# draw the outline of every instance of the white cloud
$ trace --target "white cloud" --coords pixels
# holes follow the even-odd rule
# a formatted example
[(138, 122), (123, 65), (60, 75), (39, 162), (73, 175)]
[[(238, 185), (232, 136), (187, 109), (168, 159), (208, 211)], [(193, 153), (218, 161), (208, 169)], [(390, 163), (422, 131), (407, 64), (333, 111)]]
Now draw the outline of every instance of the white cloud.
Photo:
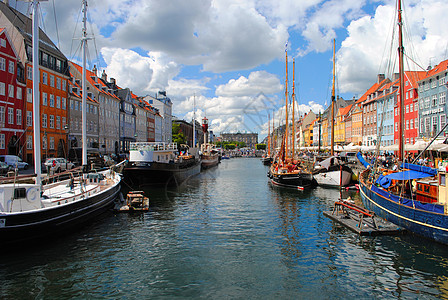
[(250, 73), (248, 77), (241, 76), (237, 79), (230, 80), (227, 84), (218, 86), (215, 93), (218, 96), (245, 96), (256, 95), (260, 93), (268, 94), (272, 94), (277, 93), (282, 91), (284, 87), (280, 82), (277, 76), (269, 73), (265, 71), (257, 71)]
[(143, 95), (161, 90), (165, 90), (168, 85), (169, 80), (179, 73), (179, 66), (175, 63), (169, 60), (166, 56), (161, 53), (155, 52), (148, 53), (148, 56), (142, 56), (132, 50), (117, 48), (109, 48), (103, 47), (101, 52), (107, 64), (106, 73), (117, 80), (117, 84), (122, 87), (129, 87), (135, 94)]
[[(337, 54), (337, 64), (340, 92), (352, 92), (362, 94), (375, 82), (377, 73), (384, 73), (390, 78), (393, 72), (397, 72), (397, 47), (396, 37), (393, 41), (391, 31), (397, 25), (394, 21), (395, 9), (393, 4), (381, 5), (376, 8), (375, 15), (371, 17), (366, 16), (351, 22), (347, 28), (348, 36), (343, 42)], [(444, 17), (448, 14), (448, 6), (444, 0), (424, 1), (412, 1), (404, 9), (404, 22), (406, 31), (404, 35), (405, 53), (424, 68), (428, 65), (430, 61), (434, 64), (446, 59), (448, 44), (448, 19)], [(419, 69), (408, 59), (405, 65), (406, 69)], [(388, 64), (396, 68), (388, 67)]]

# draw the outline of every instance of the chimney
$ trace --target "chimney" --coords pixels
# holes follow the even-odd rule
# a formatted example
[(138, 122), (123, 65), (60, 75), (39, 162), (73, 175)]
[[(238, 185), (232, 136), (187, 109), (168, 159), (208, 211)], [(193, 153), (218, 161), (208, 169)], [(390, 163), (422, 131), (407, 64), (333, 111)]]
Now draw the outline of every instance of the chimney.
[(107, 75), (104, 69), (101, 76), (101, 77), (103, 81), (107, 82)]
[(394, 73), (393, 76), (393, 81), (395, 81), (399, 79), (399, 73)]
[(95, 64), (92, 70), (92, 71), (96, 77), (97, 75), (97, 69)]
[(110, 78), (110, 82), (114, 87), (116, 85), (116, 81), (115, 78)]
[(385, 79), (385, 74), (378, 74), (378, 78), (377, 76), (378, 80), (378, 84), (379, 83)]

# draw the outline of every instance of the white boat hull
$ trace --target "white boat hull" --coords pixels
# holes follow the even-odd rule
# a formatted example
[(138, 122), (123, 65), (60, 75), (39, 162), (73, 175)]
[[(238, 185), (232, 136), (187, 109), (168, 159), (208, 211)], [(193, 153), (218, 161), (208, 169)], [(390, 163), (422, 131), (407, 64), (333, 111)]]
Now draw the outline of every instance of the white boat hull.
[[(336, 187), (345, 186), (349, 184), (351, 180), (351, 175), (353, 175), (349, 172), (344, 170), (340, 171), (341, 170), (336, 170), (334, 171), (322, 172), (314, 175), (314, 179), (317, 181), (318, 185)], [(341, 174), (342, 176), (342, 181), (341, 178)]]

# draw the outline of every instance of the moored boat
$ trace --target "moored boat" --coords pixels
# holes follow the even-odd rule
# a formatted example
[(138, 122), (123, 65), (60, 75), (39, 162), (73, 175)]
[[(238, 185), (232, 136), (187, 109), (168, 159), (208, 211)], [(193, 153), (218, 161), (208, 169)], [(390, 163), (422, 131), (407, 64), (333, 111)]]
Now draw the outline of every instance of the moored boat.
[[(4, 245), (27, 242), (45, 237), (49, 237), (56, 233), (64, 233), (69, 229), (73, 229), (83, 222), (90, 220), (112, 207), (115, 199), (119, 193), (121, 177), (111, 169), (102, 172), (82, 173), (87, 167), (87, 158), (86, 151), (83, 151), (83, 170), (72, 170), (66, 173), (69, 179), (50, 183), (48, 179), (43, 185), (41, 173), (40, 135), (39, 92), (39, 66), (37, 58), (33, 63), (33, 113), (34, 155), (35, 175), (25, 178), (11, 177), (0, 180), (0, 239)], [(32, 36), (33, 50), (33, 57), (38, 57), (39, 51), (38, 25), (37, 18), (39, 1), (33, 0), (33, 32)], [(87, 42), (84, 17), (83, 40), (83, 52)], [(83, 93), (83, 114), (85, 113), (86, 93)], [(83, 135), (85, 138), (86, 126), (85, 117), (83, 120)], [(83, 90), (86, 90), (85, 81), (83, 79)], [(84, 2), (84, 13), (86, 13), (86, 2)]]
[[(372, 167), (358, 152), (358, 159), (368, 168), (359, 175), (359, 183), (362, 202), (366, 208), (373, 211), (378, 215), (389, 221), (410, 231), (441, 243), (448, 244), (448, 190), (446, 186), (446, 170), (438, 170), (414, 164), (402, 163), (398, 172), (381, 169), (376, 162)], [(397, 0), (397, 6), (399, 31), (398, 35), (399, 43), (398, 51), (399, 55), (399, 96), (398, 101), (399, 107), (398, 138), (399, 136), (398, 162), (404, 162), (404, 65), (403, 61), (404, 55), (404, 48), (402, 42), (402, 14), (401, 1)], [(446, 124), (436, 136), (433, 141), (447, 128)], [(426, 148), (430, 147), (431, 143)]]
[(205, 144), (201, 145), (201, 167), (202, 169), (206, 169), (211, 168), (217, 166), (220, 160), (219, 157), (219, 151), (215, 149), (215, 145), (207, 143), (208, 144)]
[(190, 177), (200, 173), (201, 161), (199, 154), (196, 148), (190, 148), (178, 154), (177, 144), (173, 143), (153, 142), (134, 142), (130, 144), (129, 163), (123, 170), (123, 180), (129, 185), (133, 187), (158, 186), (175, 186), (180, 184)]
[(332, 187), (341, 187), (350, 184), (352, 176), (352, 170), (343, 162), (336, 156), (334, 156), (317, 163), (314, 169), (313, 174), (314, 178), (318, 185)]

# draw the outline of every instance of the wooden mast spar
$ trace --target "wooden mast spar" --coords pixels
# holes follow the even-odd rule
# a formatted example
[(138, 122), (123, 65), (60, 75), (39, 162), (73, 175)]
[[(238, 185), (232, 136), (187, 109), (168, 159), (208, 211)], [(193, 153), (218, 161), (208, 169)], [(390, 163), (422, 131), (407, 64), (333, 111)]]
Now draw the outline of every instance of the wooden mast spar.
[(331, 140), (330, 155), (333, 156), (334, 154), (334, 112), (335, 106), (334, 108), (335, 96), (335, 38), (333, 41), (333, 82), (332, 87), (331, 106), (331, 111), (330, 115), (331, 119)]
[(295, 113), (295, 59), (293, 59), (293, 79), (292, 98), (292, 141), (292, 160), (294, 160), (295, 156), (295, 115), (294, 117)]
[(398, 161), (403, 163), (404, 159), (404, 137), (403, 139), (404, 133), (404, 79), (403, 60), (404, 52), (402, 32), (402, 25), (403, 27), (402, 18), (402, 13), (401, 0), (398, 0), (398, 6), (397, 8), (398, 12), (399, 42), (398, 52), (399, 56), (399, 79), (400, 83), (399, 98), (400, 107), (399, 122), (399, 154)]
[(287, 49), (285, 49), (285, 53), (286, 61), (285, 65), (286, 67), (285, 89), (285, 117), (286, 115), (285, 121), (286, 119), (285, 128), (285, 137), (284, 135), (285, 143), (285, 162), (287, 161), (288, 155), (288, 62)]

